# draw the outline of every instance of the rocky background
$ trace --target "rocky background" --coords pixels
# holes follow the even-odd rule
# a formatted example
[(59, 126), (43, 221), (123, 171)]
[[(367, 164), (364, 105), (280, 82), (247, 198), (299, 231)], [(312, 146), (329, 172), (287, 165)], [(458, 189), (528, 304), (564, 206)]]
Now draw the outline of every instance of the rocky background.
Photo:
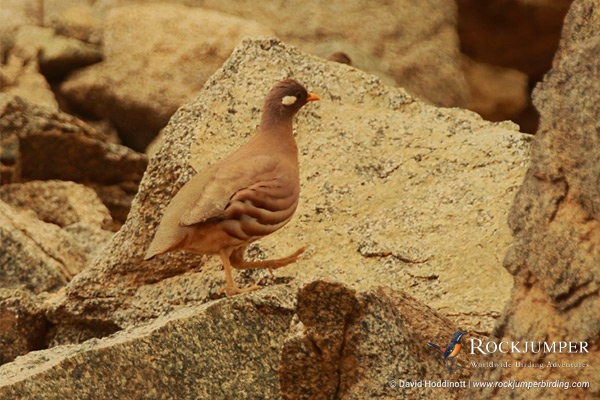
[[(509, 397), (586, 398), (599, 394), (598, 345), (600, 336), (598, 295), (600, 180), (599, 72), (600, 9), (594, 1), (429, 1), (343, 2), (311, 0), (291, 5), (246, 1), (3, 1), (0, 5), (1, 81), (0, 106), (1, 151), (0, 222), (0, 398), (317, 398)], [(323, 99), (302, 109), (295, 123), (300, 155), (302, 191), (299, 209), (289, 226), (249, 248), (249, 258), (279, 257), (306, 245), (309, 249), (298, 262), (269, 275), (265, 270), (238, 273), (239, 284), (260, 283), (265, 289), (228, 299), (217, 295), (224, 279), (219, 259), (177, 252), (143, 263), (142, 257), (170, 197), (196, 172), (240, 146), (258, 125), (263, 98), (274, 83), (288, 75), (299, 80)], [(473, 369), (468, 362), (483, 360), (463, 351), (457, 361), (466, 368), (450, 375), (440, 354), (425, 345), (429, 341), (444, 345), (458, 328), (484, 340), (588, 341), (592, 366), (582, 369)], [(591, 389), (523, 391), (393, 387), (391, 380), (578, 380), (591, 382)], [(524, 356), (520, 361), (545, 362), (544, 358)]]

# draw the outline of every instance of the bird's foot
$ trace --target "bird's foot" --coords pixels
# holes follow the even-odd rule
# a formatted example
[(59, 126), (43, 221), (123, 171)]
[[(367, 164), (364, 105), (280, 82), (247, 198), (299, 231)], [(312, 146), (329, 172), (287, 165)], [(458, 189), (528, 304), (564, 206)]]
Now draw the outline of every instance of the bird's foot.
[(234, 285), (228, 286), (230, 285), (226, 285), (218, 291), (219, 296), (221, 293), (225, 293), (228, 297), (244, 293), (261, 289), (261, 286), (257, 285), (253, 285), (248, 287), (242, 288), (240, 288)]
[(294, 253), (286, 257), (278, 259), (249, 262), (244, 260), (240, 254), (234, 253), (230, 259), (232, 267), (236, 269), (253, 269), (264, 268), (269, 269), (272, 275), (273, 271), (274, 270), (285, 266), (291, 263), (297, 262), (298, 257), (307, 249), (304, 247), (299, 249)]
[(464, 369), (464, 367), (459, 365), (455, 364), (453, 369), (451, 366), (448, 366), (447, 369), (450, 374), (451, 373), (455, 372), (455, 371)]

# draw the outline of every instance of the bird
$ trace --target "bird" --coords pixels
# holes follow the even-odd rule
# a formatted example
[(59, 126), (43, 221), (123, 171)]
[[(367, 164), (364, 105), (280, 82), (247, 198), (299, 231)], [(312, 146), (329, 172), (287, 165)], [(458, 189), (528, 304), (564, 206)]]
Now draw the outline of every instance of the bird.
[(241, 288), (234, 283), (232, 269), (249, 269), (266, 268), (271, 271), (297, 261), (299, 255), (305, 251), (304, 246), (289, 256), (277, 259), (250, 262), (244, 259), (244, 251), (249, 244), (278, 230), (290, 221), (298, 205), (300, 187), (297, 145), (293, 133), (293, 118), (306, 103), (321, 100), (318, 95), (310, 92), (296, 80), (288, 78), (277, 82), (266, 96), (258, 129), (249, 141), (234, 152), (195, 175), (177, 192), (165, 210), (154, 237), (145, 254), (144, 260), (149, 260), (158, 255), (178, 250), (199, 254), (219, 255), (223, 264), (226, 284), (219, 292), (230, 296), (259, 289), (258, 285)]
[(344, 52), (341, 51), (337, 51), (333, 53), (328, 57), (328, 61), (332, 61), (352, 66), (352, 61), (348, 54)]
[(462, 346), (460, 342), (462, 338), (467, 332), (459, 330), (454, 333), (450, 341), (446, 347), (441, 347), (437, 345), (430, 342), (426, 343), (430, 346), (440, 351), (443, 355), (445, 362), (445, 364), (449, 372), (452, 373), (453, 371), (452, 367), (448, 365), (448, 360), (452, 362), (456, 369), (464, 369), (456, 363), (454, 359), (460, 352)]

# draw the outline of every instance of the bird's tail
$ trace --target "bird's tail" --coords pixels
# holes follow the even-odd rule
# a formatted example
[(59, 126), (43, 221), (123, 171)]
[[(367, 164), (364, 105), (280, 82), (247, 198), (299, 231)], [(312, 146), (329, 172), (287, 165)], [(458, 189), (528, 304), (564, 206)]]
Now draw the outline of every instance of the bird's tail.
[(441, 352), (442, 351), (440, 347), (440, 346), (437, 345), (430, 342), (428, 342), (427, 345), (436, 349)]
[(144, 261), (149, 260), (153, 258), (158, 255), (163, 254), (178, 248), (179, 244), (186, 238), (184, 237), (179, 241), (175, 242), (175, 244), (168, 246), (165, 245), (165, 241), (160, 239), (163, 238), (157, 234), (152, 242), (149, 247), (144, 257)]

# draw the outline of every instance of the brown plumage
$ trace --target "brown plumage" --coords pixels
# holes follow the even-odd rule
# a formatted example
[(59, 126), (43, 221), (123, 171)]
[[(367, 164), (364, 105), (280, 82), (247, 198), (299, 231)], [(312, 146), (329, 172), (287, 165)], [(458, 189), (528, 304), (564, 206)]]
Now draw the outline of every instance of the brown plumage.
[(296, 261), (304, 249), (300, 249), (290, 256), (280, 259), (251, 262), (243, 260), (244, 251), (248, 244), (279, 229), (290, 221), (297, 207), (299, 196), (299, 181), (298, 150), (293, 134), (293, 117), (307, 102), (319, 100), (318, 96), (309, 92), (294, 79), (285, 79), (272, 88), (265, 101), (260, 126), (250, 141), (229, 156), (199, 172), (186, 183), (173, 198), (164, 213), (160, 224), (145, 256), (146, 260), (160, 254), (180, 249), (199, 254), (219, 254), (223, 262), (227, 282), (223, 289), (228, 296), (260, 288), (256, 286), (242, 289), (238, 288), (233, 281), (231, 269), (279, 268)]

